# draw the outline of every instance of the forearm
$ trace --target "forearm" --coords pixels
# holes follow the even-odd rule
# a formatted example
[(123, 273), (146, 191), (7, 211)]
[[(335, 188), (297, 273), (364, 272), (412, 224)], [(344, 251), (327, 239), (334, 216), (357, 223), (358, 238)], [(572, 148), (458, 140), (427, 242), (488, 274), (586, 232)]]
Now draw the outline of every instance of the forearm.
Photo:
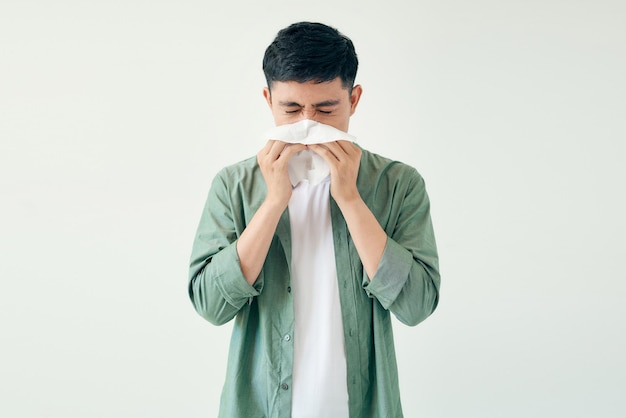
[(440, 278), (437, 263), (437, 255), (434, 247), (428, 247), (412, 252), (408, 250), (391, 238), (389, 238), (375, 277), (371, 281), (364, 277), (363, 285), (368, 295), (375, 297), (385, 309), (389, 309), (403, 323), (409, 325), (415, 325), (423, 320), (431, 314), (437, 305), (438, 299)]
[(236, 247), (242, 272), (247, 282), (251, 285), (255, 283), (262, 269), (275, 232), (276, 227), (284, 209), (283, 205), (277, 204), (266, 200), (255, 214), (250, 222), (242, 233), (237, 242)]
[(377, 270), (387, 242), (387, 235), (373, 214), (361, 198), (357, 196), (348, 201), (338, 202), (339, 205), (366, 273), (369, 278), (373, 278)]
[(292, 192), (292, 187), (288, 176), (287, 165), (290, 158), (297, 153), (305, 149), (305, 144), (294, 144), (288, 145), (282, 141), (269, 140), (265, 147), (257, 155), (257, 160), (267, 187), (267, 194), (264, 202), (255, 214), (238, 239), (236, 246), (242, 272), (246, 280), (250, 285), (254, 284), (260, 274), (280, 218), (287, 206)]
[(438, 256), (430, 213), (430, 205), (423, 179), (415, 172), (404, 174), (411, 180), (400, 182), (394, 182), (395, 195), (379, 196), (383, 201), (394, 202), (396, 206), (391, 207), (391, 212), (382, 212), (378, 219), (386, 219), (388, 223), (383, 227), (389, 236), (375, 275), (370, 281), (364, 276), (363, 285), (368, 294), (376, 298), (385, 309), (389, 309), (402, 322), (408, 325), (415, 325), (431, 314), (438, 304), (440, 280)]
[[(202, 240), (196, 240), (190, 267), (189, 295), (194, 307), (199, 314), (210, 322), (216, 325), (221, 325), (231, 320), (250, 298), (257, 296), (262, 286), (257, 282), (253, 288), (246, 282), (240, 269), (235, 244), (228, 245), (220, 251), (216, 253), (204, 244)], [(213, 253), (208, 264), (205, 260), (207, 253)]]

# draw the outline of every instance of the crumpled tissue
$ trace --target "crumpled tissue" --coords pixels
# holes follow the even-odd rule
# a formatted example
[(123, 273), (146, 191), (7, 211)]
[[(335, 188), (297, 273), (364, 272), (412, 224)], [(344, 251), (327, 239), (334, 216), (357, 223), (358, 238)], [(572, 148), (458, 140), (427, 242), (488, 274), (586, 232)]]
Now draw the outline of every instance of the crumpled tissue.
[[(316, 144), (331, 142), (339, 140), (356, 141), (356, 137), (345, 132), (328, 125), (311, 120), (305, 119), (297, 123), (277, 126), (265, 133), (263, 140), (278, 140), (289, 143)], [(307, 180), (311, 186), (319, 183), (325, 179), (330, 173), (330, 168), (324, 159), (311, 150), (307, 149), (298, 153), (291, 158), (288, 164), (288, 172), (291, 182), (294, 187), (302, 180)]]

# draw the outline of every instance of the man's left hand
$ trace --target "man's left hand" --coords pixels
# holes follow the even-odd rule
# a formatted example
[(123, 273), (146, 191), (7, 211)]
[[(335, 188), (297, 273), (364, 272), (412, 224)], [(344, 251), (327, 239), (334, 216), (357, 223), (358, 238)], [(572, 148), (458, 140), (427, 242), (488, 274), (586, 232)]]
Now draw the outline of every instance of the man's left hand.
[(342, 140), (325, 143), (307, 145), (310, 149), (322, 157), (328, 164), (330, 168), (331, 182), (331, 195), (340, 206), (345, 203), (349, 203), (355, 199), (360, 199), (360, 195), (357, 189), (356, 182), (359, 170), (361, 154), (361, 149), (350, 141)]

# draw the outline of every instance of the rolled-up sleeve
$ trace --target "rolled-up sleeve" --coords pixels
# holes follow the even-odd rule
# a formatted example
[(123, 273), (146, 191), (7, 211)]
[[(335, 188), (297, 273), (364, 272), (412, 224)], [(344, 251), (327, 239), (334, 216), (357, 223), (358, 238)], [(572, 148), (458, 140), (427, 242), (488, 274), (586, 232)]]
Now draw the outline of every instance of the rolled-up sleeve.
[(398, 215), (393, 218), (393, 225), (387, 225), (388, 239), (378, 268), (371, 280), (364, 274), (363, 286), (368, 295), (377, 299), (384, 308), (389, 310), (402, 322), (411, 326), (418, 324), (429, 316), (436, 308), (439, 298), (440, 279), (438, 257), (430, 212), (430, 204), (423, 178), (415, 171), (411, 170), (410, 179), (407, 188), (396, 189), (395, 193), (402, 191), (403, 195), (389, 196), (401, 206), (395, 211)]
[(238, 235), (233, 217), (242, 210), (234, 207), (221, 173), (216, 176), (211, 186), (199, 224), (192, 249), (190, 264), (188, 290), (191, 301), (196, 311), (203, 317), (213, 324), (220, 325), (230, 321), (245, 304), (260, 293), (263, 281), (260, 279), (252, 286), (246, 281), (241, 269), (236, 247)]

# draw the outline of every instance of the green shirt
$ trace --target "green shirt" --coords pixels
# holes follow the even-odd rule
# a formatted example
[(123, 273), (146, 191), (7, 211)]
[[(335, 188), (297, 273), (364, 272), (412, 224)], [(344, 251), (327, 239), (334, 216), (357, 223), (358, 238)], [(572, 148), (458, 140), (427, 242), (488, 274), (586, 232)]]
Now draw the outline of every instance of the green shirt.
[[(196, 311), (213, 324), (221, 325), (235, 318), (230, 346), (226, 379), (221, 397), (220, 418), (289, 418), (291, 414), (291, 390), (293, 362), (294, 313), (290, 282), (291, 242), (288, 209), (282, 214), (261, 273), (253, 286), (249, 285), (242, 274), (236, 250), (236, 241), (264, 200), (266, 193), (265, 183), (255, 157), (220, 170), (212, 183), (199, 225), (190, 260), (189, 294)], [(438, 304), (440, 280), (436, 247), (429, 210), (430, 206), (423, 179), (414, 168), (363, 150), (357, 183), (361, 196), (389, 237), (377, 271), (371, 281), (366, 275), (344, 219), (334, 200), (330, 199), (336, 265), (345, 339), (350, 417), (402, 417), (397, 370), (390, 312), (402, 323), (414, 326), (429, 316)]]

